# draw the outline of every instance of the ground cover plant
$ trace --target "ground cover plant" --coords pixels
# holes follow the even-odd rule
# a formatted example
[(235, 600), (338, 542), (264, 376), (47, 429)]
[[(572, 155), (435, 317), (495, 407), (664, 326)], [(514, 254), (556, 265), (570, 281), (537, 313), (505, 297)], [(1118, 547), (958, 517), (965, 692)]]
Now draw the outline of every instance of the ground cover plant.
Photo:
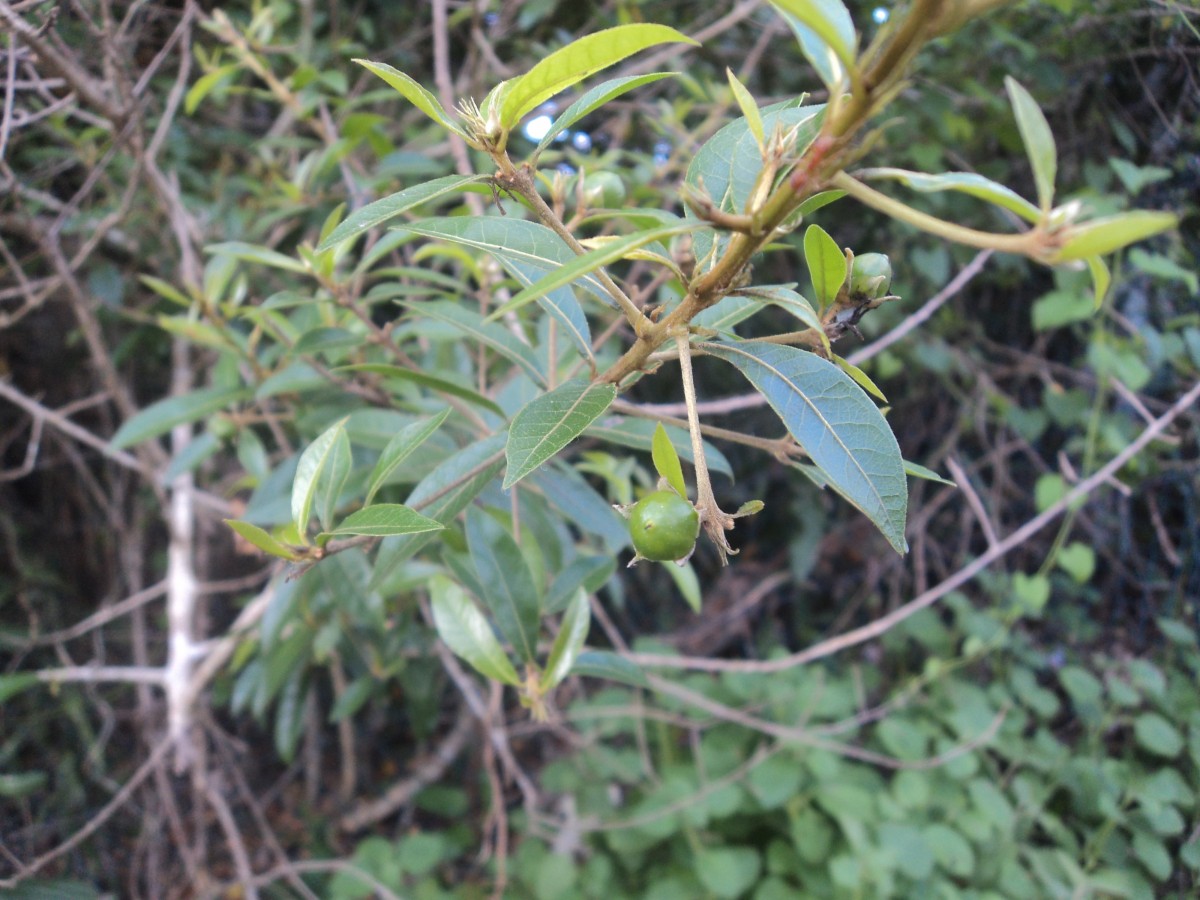
[[(10, 334), (61, 292), (99, 401), (66, 379), (51, 400), (0, 382), (21, 421), (8, 434), (14, 486), (37, 469), (43, 429), (56, 433), (81, 486), (77, 509), (105, 510), (111, 539), (89, 538), (121, 573), (101, 610), (81, 617), (33, 521), (10, 516), (3, 714), (19, 725), (4, 749), (15, 833), (6, 888), (35, 891), (47, 871), (81, 877), (49, 889), (159, 895), (176, 872), (199, 894), (233, 890), (275, 896), (790, 896), (801, 890), (829, 896), (1140, 896), (1190, 887), (1198, 859), (1190, 833), (1200, 729), (1186, 686), (1195, 669), (1195, 408), (1200, 342), (1183, 202), (1131, 207), (1147, 188), (1190, 176), (1144, 157), (1081, 168), (1015, 65), (986, 73), (955, 98), (955, 42), (983, 37), (1034, 60), (990, 0), (867, 8), (783, 0), (698, 24), (670, 8), (617, 6), (564, 32), (547, 3), (380, 12), (433, 38), (433, 75), (377, 56), (375, 25), (280, 3), (154, 19), (2, 7), (26, 74), (49, 92), (69, 84), (74, 117), (37, 101), (5, 120), (53, 142), (14, 141), (2, 172), (14, 187)], [(984, 267), (1044, 286), (1040, 300), (958, 310), (959, 327), (907, 351), (903, 342)], [(1098, 568), (1133, 582), (1140, 562), (1110, 563), (1096, 550), (1110, 531), (1156, 551), (1157, 603), (1134, 612), (1095, 587)], [(164, 27), (162, 49), (89, 92), (88, 63), (68, 51), (91, 32), (128, 66)], [(1104, 651), (1093, 610), (1105, 609), (1134, 650), (1156, 633), (1169, 639), (1154, 663)], [(1186, 59), (1195, 16), (1165, 3), (1152, 32)], [(230, 147), (216, 170), (184, 137), (206, 115)], [(147, 796), (152, 822), (122, 851), (117, 823), (132, 795)], [(720, 40), (750, 22), (763, 31), (735, 72)], [(941, 418), (958, 447), (983, 444), (969, 472), (925, 427)], [(1021, 162), (1001, 171), (969, 154), (977, 142), (1007, 145)], [(1081, 505), (1115, 486), (1128, 505), (1097, 518)], [(530, 29), (537, 52), (505, 54), (506, 28)], [(52, 780), (36, 748), (70, 733)], [(988, 111), (986, 135), (936, 98)], [(451, 69), (450, 36), (466, 37), (460, 82)], [(1015, 332), (1004, 345), (1011, 372), (980, 361)], [(47, 684), (66, 723), (44, 719)], [(784, 53), (808, 81), (774, 71)], [(1078, 351), (1088, 376), (1057, 359)], [(1198, 137), (1174, 126), (1175, 150)]]

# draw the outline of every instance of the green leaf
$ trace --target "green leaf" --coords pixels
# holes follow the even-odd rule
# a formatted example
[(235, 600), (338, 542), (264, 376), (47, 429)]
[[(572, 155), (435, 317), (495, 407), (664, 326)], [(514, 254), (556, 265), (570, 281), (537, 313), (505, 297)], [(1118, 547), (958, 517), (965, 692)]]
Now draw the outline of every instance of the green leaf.
[(300, 274), (307, 274), (310, 270), (305, 263), (297, 259), (259, 245), (236, 241), (213, 244), (206, 246), (203, 252), (213, 255), (222, 255)]
[(754, 97), (728, 66), (726, 70), (728, 80), (735, 99), (745, 119), (750, 132), (754, 137), (761, 151), (765, 152), (765, 141), (762, 116)]
[(320, 475), (330, 459), (334, 455), (339, 436), (345, 440), (344, 430), (346, 419), (343, 418), (330, 427), (308, 446), (300, 456), (293, 484), (291, 498), (291, 511), (293, 523), (301, 536), (305, 535), (313, 504), (316, 497)]
[(507, 530), (477, 505), (468, 510), (466, 528), (468, 547), (484, 592), (483, 601), (495, 618), (498, 628), (524, 661), (532, 663), (536, 657), (536, 645), (540, 614), (540, 599), (533, 576), (519, 547)]
[[(661, 423), (653, 423), (646, 419), (611, 416), (599, 420), (588, 427), (586, 434), (618, 445), (649, 452), (653, 451), (653, 434)], [(690, 436), (686, 428), (672, 425), (664, 427), (669, 439), (682, 460), (694, 465), (695, 461), (691, 445)], [(705, 459), (711, 472), (719, 473), (733, 480), (733, 473), (728, 460), (720, 450), (707, 442), (703, 443)]]
[(910, 189), (922, 192), (958, 191), (981, 199), (1012, 212), (1032, 223), (1041, 221), (1042, 214), (1038, 207), (1005, 186), (975, 173), (951, 172), (934, 175), (895, 168), (881, 167), (855, 171), (855, 177), (862, 179), (889, 179), (898, 181)]
[(554, 121), (533, 152), (531, 159), (535, 160), (555, 139), (561, 133), (592, 112), (614, 99), (635, 88), (679, 73), (671, 72), (659, 72), (613, 79), (589, 89), (565, 110)]
[(430, 581), (431, 605), (435, 626), (442, 641), (456, 654), (486, 677), (513, 686), (520, 686), (520, 680), (510, 660), (496, 639), (487, 620), (475, 606), (462, 588), (444, 576), (434, 576)]
[(705, 888), (718, 898), (739, 898), (755, 883), (761, 870), (761, 860), (759, 854), (753, 849), (746, 847), (721, 846), (701, 849), (695, 855), (696, 874)]
[(352, 716), (366, 703), (382, 680), (374, 675), (368, 674), (357, 678), (349, 684), (333, 705), (327, 719), (328, 723), (333, 724)]
[(581, 588), (576, 591), (565, 612), (559, 631), (547, 660), (541, 684), (545, 690), (549, 690), (562, 681), (571, 670), (582, 649), (590, 627), (591, 616), (587, 592)]
[[(467, 446), (444, 461), (417, 484), (406, 500), (406, 505), (447, 526), (492, 480), (503, 466), (503, 445), (506, 435), (498, 433)], [(425, 532), (416, 534), (384, 538), (368, 588), (375, 591), (401, 565), (428, 543), (435, 533)]]
[(293, 561), (300, 558), (295, 552), (260, 527), (247, 522), (229, 519), (224, 519), (225, 523), (240, 536), (254, 546), (268, 554), (277, 557)]
[(1057, 153), (1053, 135), (1043, 113), (1026, 89), (1010, 76), (1005, 76), (1005, 85), (1021, 136), (1032, 168), (1040, 206), (1043, 212), (1049, 212), (1053, 204), (1057, 167)]
[(123, 423), (111, 440), (111, 446), (115, 449), (126, 448), (166, 433), (176, 426), (196, 421), (249, 398), (251, 394), (250, 389), (239, 387), (235, 388), (217, 387), (194, 391), (187, 394), (158, 401), (145, 408)]
[(959, 486), (956, 483), (943, 477), (934, 471), (926, 467), (916, 463), (905, 460), (903, 464), (905, 472), (909, 476), (936, 482), (956, 488)]
[(581, 588), (589, 594), (598, 591), (608, 580), (615, 570), (615, 562), (611, 555), (598, 554), (589, 556), (579, 556), (558, 574), (547, 590), (542, 606), (543, 615), (550, 615), (562, 612), (572, 600), (576, 591)]
[(1101, 256), (1178, 226), (1178, 218), (1173, 213), (1142, 210), (1135, 210), (1089, 221), (1068, 228), (1066, 240), (1051, 262), (1058, 263)]
[(645, 675), (634, 663), (612, 652), (591, 650), (583, 652), (579, 655), (572, 670), (573, 674), (606, 679), (640, 687), (648, 687)]
[(13, 697), (38, 684), (40, 680), (36, 674), (31, 672), (23, 672), (4, 675), (0, 675), (0, 704), (5, 703)]
[(514, 418), (510, 426), (506, 452), (508, 467), (503, 486), (506, 490), (543, 464), (565, 447), (610, 406), (616, 395), (616, 388), (613, 384), (589, 382), (582, 377), (567, 382), (531, 401)]
[(874, 382), (863, 370), (847, 360), (835, 354), (833, 358), (838, 367), (848, 374), (859, 386), (885, 404), (889, 403), (886, 397)]
[(501, 416), (505, 416), (503, 409), (493, 401), (475, 391), (456, 382), (401, 366), (381, 363), (367, 363), (335, 367), (334, 372), (353, 371), (366, 372), (379, 375), (389, 379), (405, 381), (424, 387), (436, 392), (454, 396)]
[(792, 314), (808, 327), (823, 335), (824, 328), (819, 316), (808, 299), (787, 285), (765, 285), (740, 289), (738, 294), (764, 301), (781, 308)]
[(657, 423), (652, 440), (652, 459), (657, 473), (669, 483), (676, 493), (685, 498), (688, 494), (679, 458), (662, 423)]
[(0, 774), (0, 797), (16, 799), (24, 797), (41, 790), (48, 781), (48, 776), (44, 771), (18, 773)]
[(701, 611), (702, 599), (699, 581), (694, 569), (689, 561), (681, 565), (672, 565), (664, 567), (671, 577), (680, 593), (691, 610), (698, 615)]
[[(794, 17), (800, 23), (816, 34), (834, 53), (846, 69), (854, 69), (857, 39), (852, 20), (845, 6), (838, 0), (771, 0), (773, 5)], [(814, 60), (814, 65), (823, 78), (828, 76)], [(832, 84), (825, 82), (832, 87), (840, 82), (840, 78)], [(807, 55), (810, 51), (801, 41)]]
[[(485, 216), (481, 217), (447, 217), (427, 219), (404, 226), (406, 230), (429, 237), (463, 245), (493, 255), (514, 279), (527, 286), (576, 259), (576, 253), (552, 230), (538, 223), (513, 217)], [(564, 287), (547, 293), (538, 303), (549, 313), (558, 319), (581, 352), (590, 359), (591, 341), (587, 321), (572, 291)], [(588, 274), (574, 285), (611, 307), (613, 302), (595, 276)]]
[(404, 505), (398, 504), (378, 504), (357, 511), (346, 518), (331, 531), (324, 533), (328, 536), (361, 535), (382, 537), (442, 530), (445, 526), (439, 522), (424, 516)]
[(1183, 738), (1173, 724), (1159, 713), (1143, 713), (1134, 721), (1134, 733), (1138, 744), (1151, 753), (1166, 758), (1174, 758), (1180, 753), (1184, 745)]
[(366, 231), (407, 211), (444, 195), (458, 192), (468, 185), (489, 182), (490, 176), (479, 175), (467, 176), (452, 175), (440, 178), (404, 189), (360, 208), (339, 225), (317, 246), (317, 252), (323, 252), (346, 240), (359, 236)]
[(314, 502), (319, 523), (326, 532), (330, 529), (342, 490), (349, 475), (352, 465), (352, 456), (349, 438), (343, 428), (337, 434), (317, 481)]
[[(689, 165), (685, 178), (687, 184), (698, 190), (702, 187), (721, 210), (737, 214), (743, 213), (763, 169), (762, 155), (746, 120), (739, 118), (719, 130), (699, 148)], [(825, 109), (824, 105), (799, 107), (787, 102), (768, 107), (762, 111), (764, 132), (770, 134), (777, 128), (786, 133), (793, 129), (797, 130), (796, 153), (801, 152), (816, 137)], [(702, 264), (710, 256), (716, 239), (711, 231), (703, 231), (692, 236), (695, 258)], [(718, 239), (722, 245), (729, 237), (723, 236)], [(689, 212), (688, 218), (696, 222), (696, 216)]]
[(461, 136), (470, 143), (474, 143), (466, 131), (449, 117), (436, 97), (409, 76), (387, 64), (373, 62), (361, 59), (352, 60), (383, 80), (429, 117), (448, 130)]
[(369, 506), (376, 493), (391, 474), (411, 453), (419, 447), (444, 423), (450, 412), (449, 407), (437, 415), (427, 420), (415, 422), (403, 428), (390, 439), (370, 475), (364, 506)]
[(187, 309), (191, 309), (193, 301), (173, 285), (162, 279), (148, 275), (139, 275), (138, 280), (157, 294), (174, 303)]
[(544, 58), (525, 74), (513, 80), (504, 97), (500, 110), (500, 125), (509, 130), (525, 115), (550, 98), (596, 72), (609, 67), (643, 49), (663, 43), (686, 43), (699, 46), (696, 41), (667, 26), (650, 24), (634, 24), (615, 27), (590, 34), (573, 42)]
[(440, 301), (417, 303), (402, 302), (416, 314), (447, 323), (490, 348), (518, 366), (538, 384), (545, 384), (546, 380), (532, 348), (518, 340), (509, 330), (498, 324), (485, 322), (478, 313), (452, 301)]
[(899, 553), (907, 550), (904, 532), (907, 503), (907, 485), (898, 445), (883, 416), (861, 389), (834, 365), (811, 353), (783, 345), (748, 342), (736, 345), (708, 343), (697, 345), (706, 353), (722, 358), (740, 370), (765, 397), (793, 436), (836, 491), (867, 515)]
[(1096, 562), (1095, 553), (1091, 547), (1078, 542), (1072, 542), (1061, 549), (1055, 558), (1056, 565), (1071, 576), (1078, 584), (1086, 584), (1091, 578), (1094, 573)]
[(648, 244), (680, 234), (695, 232), (704, 228), (693, 220), (657, 227), (604, 241), (601, 245), (557, 267), (527, 287), (488, 315), (485, 321), (489, 322), (582, 278), (607, 265), (623, 258), (633, 251)]
[(810, 225), (806, 230), (804, 238), (804, 247), (805, 257), (817, 301), (822, 309), (828, 307), (835, 299), (848, 274), (845, 254), (830, 235), (817, 225)]
[(1074, 291), (1064, 290), (1054, 290), (1040, 297), (1033, 305), (1031, 311), (1032, 324), (1035, 330), (1042, 331), (1060, 327), (1070, 323), (1090, 319), (1095, 311), (1093, 298)]
[(231, 63), (217, 68), (203, 75), (194, 83), (185, 96), (184, 107), (186, 115), (191, 116), (205, 97), (217, 87), (227, 81), (231, 80), (232, 76), (243, 68), (240, 63)]

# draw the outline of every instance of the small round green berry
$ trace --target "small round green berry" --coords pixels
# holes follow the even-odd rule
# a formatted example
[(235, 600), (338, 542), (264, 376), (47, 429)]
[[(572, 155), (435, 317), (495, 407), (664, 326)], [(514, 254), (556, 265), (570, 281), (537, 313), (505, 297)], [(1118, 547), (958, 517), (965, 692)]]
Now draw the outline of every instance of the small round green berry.
[(626, 188), (622, 179), (614, 172), (600, 171), (587, 174), (583, 186), (583, 201), (587, 208), (617, 209), (623, 207), (627, 194)]
[(860, 302), (882, 298), (889, 293), (892, 275), (892, 268), (887, 255), (879, 253), (865, 253), (854, 257), (851, 275), (850, 291), (851, 299)]
[(639, 557), (655, 561), (673, 561), (686, 558), (692, 551), (699, 533), (699, 519), (696, 507), (673, 491), (663, 490), (652, 493), (640, 500), (630, 512), (629, 527), (633, 545)]

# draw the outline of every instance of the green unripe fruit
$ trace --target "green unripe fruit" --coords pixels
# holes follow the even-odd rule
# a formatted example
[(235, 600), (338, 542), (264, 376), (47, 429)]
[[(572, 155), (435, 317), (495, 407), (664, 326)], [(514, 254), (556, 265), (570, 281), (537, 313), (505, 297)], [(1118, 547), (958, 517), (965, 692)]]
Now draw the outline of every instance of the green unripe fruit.
[(689, 555), (694, 547), (699, 531), (699, 519), (697, 511), (691, 503), (672, 491), (663, 490), (650, 494), (639, 501), (632, 509), (629, 520), (630, 533), (634, 547), (640, 557), (655, 561), (672, 561), (681, 559)]
[(626, 188), (622, 179), (615, 173), (603, 171), (586, 174), (583, 187), (583, 202), (589, 208), (597, 208), (614, 209), (623, 207), (627, 194)]
[(879, 253), (865, 253), (854, 257), (851, 274), (850, 293), (851, 299), (861, 302), (885, 297), (889, 292), (892, 275), (892, 268), (887, 255)]

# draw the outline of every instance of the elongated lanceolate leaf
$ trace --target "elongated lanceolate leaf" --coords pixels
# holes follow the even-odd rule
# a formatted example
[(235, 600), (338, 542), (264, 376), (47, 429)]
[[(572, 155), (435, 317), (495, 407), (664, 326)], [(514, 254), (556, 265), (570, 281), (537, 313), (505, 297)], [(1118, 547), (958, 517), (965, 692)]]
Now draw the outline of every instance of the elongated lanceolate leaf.
[(607, 410), (616, 396), (616, 387), (610, 384), (589, 382), (585, 379), (573, 379), (530, 402), (514, 418), (510, 427), (506, 451), (508, 467), (503, 486), (507, 489), (553, 457)]
[(819, 226), (813, 224), (805, 231), (804, 242), (804, 252), (816, 299), (823, 309), (833, 302), (847, 275), (846, 257), (832, 237)]
[(258, 263), (270, 267), (303, 274), (309, 271), (305, 263), (293, 257), (280, 253), (269, 248), (244, 242), (225, 242), (206, 246), (203, 251), (208, 254), (229, 256), (240, 260)]
[(576, 592), (566, 610), (557, 636), (546, 663), (542, 684), (543, 690), (549, 690), (562, 681), (571, 670), (582, 649), (587, 637), (590, 625), (591, 615), (586, 591), (580, 588)]
[(349, 475), (352, 465), (352, 453), (348, 436), (343, 428), (336, 437), (317, 480), (314, 498), (315, 510), (322, 529), (326, 531), (330, 529), (342, 490)]
[(1121, 248), (1177, 226), (1178, 218), (1172, 213), (1141, 210), (1135, 210), (1082, 223), (1071, 227), (1067, 239), (1052, 261), (1056, 263), (1102, 256)]
[[(446, 459), (416, 485), (406, 500), (406, 505), (443, 524), (449, 524), (495, 477), (503, 465), (503, 445), (506, 437), (505, 433), (497, 433), (464, 448)], [(373, 591), (386, 581), (394, 570), (414, 555), (433, 538), (433, 531), (415, 534), (384, 538), (375, 563), (375, 569), (369, 587)]]
[(409, 382), (429, 389), (435, 392), (457, 397), (503, 417), (504, 411), (493, 401), (475, 391), (456, 382), (397, 365), (382, 363), (365, 363), (337, 367), (334, 372), (351, 371), (369, 372), (385, 378)]
[(583, 37), (552, 53), (523, 75), (513, 80), (502, 99), (500, 119), (502, 127), (511, 128), (526, 114), (545, 101), (594, 73), (610, 66), (643, 49), (663, 43), (681, 42), (697, 45), (696, 41), (667, 26), (651, 24), (630, 24), (603, 30)]
[(538, 299), (556, 289), (576, 281), (646, 245), (675, 235), (703, 230), (705, 226), (692, 221), (652, 228), (610, 240), (556, 268), (488, 315), (487, 321), (493, 320), (528, 303)]
[(427, 420), (413, 423), (403, 428), (390, 439), (370, 475), (368, 489), (364, 505), (369, 507), (375, 494), (390, 475), (403, 461), (438, 429), (449, 415), (451, 409), (447, 408), (437, 415)]
[(307, 527), (321, 474), (332, 456), (339, 437), (345, 438), (345, 417), (331, 426), (307, 447), (300, 456), (292, 487), (291, 504), (292, 518), (298, 532), (303, 536)]
[(422, 204), (444, 195), (457, 192), (468, 185), (487, 182), (491, 177), (482, 175), (466, 176), (453, 175), (440, 178), (407, 188), (362, 207), (337, 226), (317, 247), (317, 252), (323, 252), (346, 240), (359, 236), (364, 232)]
[(687, 489), (679, 458), (662, 423), (657, 423), (652, 440), (652, 460), (659, 475), (666, 480), (681, 497), (687, 497)]
[(228, 388), (221, 387), (197, 390), (187, 394), (158, 401), (145, 408), (123, 423), (111, 440), (111, 445), (118, 450), (164, 434), (176, 426), (198, 420), (249, 398), (251, 392), (245, 388)]
[(1044, 115), (1033, 98), (1023, 86), (1010, 76), (1005, 76), (1005, 85), (1022, 139), (1032, 168), (1040, 205), (1043, 211), (1049, 211), (1053, 204), (1057, 166), (1057, 151), (1053, 135)]
[(855, 65), (857, 38), (849, 12), (840, 0), (771, 0), (773, 5), (795, 17), (798, 21), (811, 30), (830, 48), (845, 67), (850, 68)]
[(776, 6), (778, 12), (787, 23), (797, 40), (802, 54), (830, 91), (843, 91), (842, 83), (845, 77), (845, 66), (837, 55), (819, 35), (795, 16)]
[(737, 345), (708, 343), (697, 345), (706, 353), (723, 359), (738, 368), (764, 396), (783, 421), (788, 430), (837, 491), (872, 520), (899, 553), (907, 550), (904, 532), (907, 504), (907, 487), (902, 458), (894, 436), (877, 407), (855, 383), (836, 366), (814, 354), (784, 345), (747, 342)]
[[(605, 416), (588, 427), (586, 433), (590, 436), (625, 447), (652, 452), (654, 432), (661, 423), (654, 423), (646, 419), (615, 416)], [(663, 426), (675, 450), (682, 459), (694, 465), (695, 461), (687, 428), (671, 425)], [(718, 473), (733, 481), (733, 473), (728, 460), (720, 450), (708, 442), (704, 442), (703, 449), (710, 473)]]
[(377, 504), (357, 511), (339, 523), (338, 526), (325, 534), (332, 536), (359, 535), (380, 537), (428, 532), (442, 530), (445, 526), (439, 522), (428, 518), (401, 504)]
[(1005, 186), (975, 173), (949, 172), (934, 175), (895, 168), (881, 167), (857, 170), (854, 176), (863, 179), (889, 179), (898, 181), (910, 189), (922, 192), (958, 191), (987, 201), (1010, 211), (1032, 223), (1040, 222), (1042, 215), (1038, 207)]
[(746, 121), (748, 128), (759, 146), (760, 150), (765, 150), (765, 138), (762, 117), (755, 98), (737, 77), (733, 70), (727, 67), (726, 74), (734, 97)]
[(539, 363), (531, 347), (521, 342), (510, 332), (501, 325), (484, 322), (483, 317), (476, 312), (451, 301), (437, 301), (420, 303), (405, 303), (414, 313), (436, 319), (454, 326), (470, 337), (482, 343), (519, 366), (537, 383), (544, 384), (546, 380)]
[(536, 159), (555, 139), (561, 133), (592, 112), (614, 99), (633, 89), (679, 73), (671, 72), (659, 72), (608, 80), (588, 90), (559, 115), (554, 121), (535, 149), (532, 158)]
[(455, 122), (447, 114), (441, 104), (435, 96), (409, 76), (389, 65), (355, 58), (354, 62), (362, 66), (383, 80), (438, 124), (470, 141), (469, 135)]
[(647, 687), (648, 683), (644, 674), (633, 662), (610, 651), (594, 650), (585, 650), (578, 657), (572, 670), (574, 674), (616, 681), (639, 687)]
[(476, 505), (468, 509), (466, 530), (469, 551), (484, 592), (483, 600), (495, 619), (498, 628), (525, 662), (534, 662), (540, 613), (540, 597), (532, 574), (520, 549), (510, 534), (493, 518)]
[(1085, 261), (1089, 268), (1093, 282), (1093, 293), (1094, 297), (1093, 308), (1098, 311), (1102, 305), (1111, 282), (1111, 274), (1107, 265), (1100, 256), (1088, 257)]
[(270, 555), (289, 560), (295, 560), (299, 558), (296, 553), (275, 538), (271, 534), (260, 527), (247, 522), (229, 519), (225, 519), (226, 524), (247, 542)]
[(514, 686), (519, 686), (520, 680), (514, 667), (492, 632), (490, 624), (461, 587), (443, 576), (435, 576), (430, 583), (432, 612), (438, 635), (452, 651), (486, 677)]
[(763, 285), (740, 289), (739, 294), (775, 305), (789, 312), (807, 326), (823, 333), (823, 326), (817, 313), (808, 299), (787, 285)]

